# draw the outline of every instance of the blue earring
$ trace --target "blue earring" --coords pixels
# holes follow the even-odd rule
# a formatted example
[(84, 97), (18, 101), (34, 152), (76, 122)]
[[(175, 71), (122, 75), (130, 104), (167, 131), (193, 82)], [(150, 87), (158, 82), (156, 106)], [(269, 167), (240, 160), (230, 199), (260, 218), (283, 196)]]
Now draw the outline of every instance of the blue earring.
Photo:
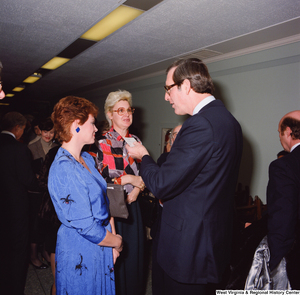
[(78, 132), (79, 134), (80, 129), (78, 126), (76, 129), (77, 134)]

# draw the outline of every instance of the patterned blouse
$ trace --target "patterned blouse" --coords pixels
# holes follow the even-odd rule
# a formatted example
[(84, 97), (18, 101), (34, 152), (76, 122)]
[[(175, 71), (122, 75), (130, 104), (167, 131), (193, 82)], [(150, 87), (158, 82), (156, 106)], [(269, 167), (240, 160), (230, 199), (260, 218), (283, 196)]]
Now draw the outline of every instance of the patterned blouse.
[[(103, 177), (107, 183), (112, 183), (121, 184), (121, 176), (128, 174), (133, 175), (139, 175), (139, 166), (140, 160), (135, 160), (129, 156), (126, 148), (125, 147), (126, 143), (121, 135), (118, 134), (112, 127), (104, 136), (105, 138), (99, 140), (98, 153), (96, 159), (98, 169)], [(131, 184), (127, 184), (124, 186), (127, 193), (130, 193), (134, 188)], [(136, 141), (141, 142), (137, 136), (129, 134), (128, 131), (126, 137), (132, 137), (136, 139)]]

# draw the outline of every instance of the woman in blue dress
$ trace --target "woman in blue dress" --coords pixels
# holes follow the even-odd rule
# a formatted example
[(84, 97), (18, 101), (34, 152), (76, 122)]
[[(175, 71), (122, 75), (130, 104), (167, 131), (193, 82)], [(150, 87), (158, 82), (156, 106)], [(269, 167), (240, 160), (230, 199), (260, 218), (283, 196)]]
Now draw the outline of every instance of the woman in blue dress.
[(94, 143), (96, 130), (95, 121), (98, 110), (94, 104), (83, 98), (69, 96), (62, 99), (55, 105), (52, 116), (58, 139), (62, 144), (50, 169), (48, 184), (49, 192), (59, 219), (63, 225), (58, 229), (56, 251), (56, 284), (57, 294), (108, 294), (115, 294), (114, 269), (114, 263), (122, 249), (122, 237), (116, 234), (113, 220), (109, 215), (109, 205), (106, 193), (106, 183), (95, 167), (95, 163), (91, 155), (85, 152), (81, 152), (82, 147), (86, 144)]

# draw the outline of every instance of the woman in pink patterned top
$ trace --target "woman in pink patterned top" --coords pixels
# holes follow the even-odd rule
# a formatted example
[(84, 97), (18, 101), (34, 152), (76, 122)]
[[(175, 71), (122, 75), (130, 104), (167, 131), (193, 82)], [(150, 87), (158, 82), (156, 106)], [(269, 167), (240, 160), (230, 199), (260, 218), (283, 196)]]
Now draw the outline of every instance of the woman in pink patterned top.
[(139, 174), (139, 163), (129, 156), (126, 147), (125, 137), (133, 138), (137, 141), (140, 141), (138, 137), (130, 134), (128, 130), (132, 123), (133, 111), (131, 94), (127, 91), (116, 91), (109, 94), (105, 103), (105, 114), (110, 126), (109, 131), (104, 134), (104, 139), (99, 140), (98, 152), (96, 161), (98, 169), (104, 178), (108, 183), (115, 183), (124, 185), (129, 216), (128, 219), (115, 218), (115, 225), (117, 233), (122, 236), (124, 245), (122, 254), (119, 258), (115, 266), (116, 295), (138, 295), (143, 292), (144, 284), (144, 248), (145, 236), (141, 213), (137, 199), (140, 191), (144, 189), (144, 184)]

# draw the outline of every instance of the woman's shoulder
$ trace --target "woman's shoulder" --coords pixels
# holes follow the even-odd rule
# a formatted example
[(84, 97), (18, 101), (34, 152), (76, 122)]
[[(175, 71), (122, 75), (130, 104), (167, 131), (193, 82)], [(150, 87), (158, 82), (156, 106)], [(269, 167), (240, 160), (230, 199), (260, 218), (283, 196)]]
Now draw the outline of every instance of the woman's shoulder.
[(34, 160), (40, 158), (44, 158), (45, 156), (45, 154), (42, 146), (41, 139), (39, 139), (39, 140), (29, 145), (28, 146), (28, 147), (30, 150), (32, 154)]
[(41, 136), (39, 135), (38, 134), (35, 138), (28, 143), (28, 146), (36, 142), (41, 139)]
[(109, 132), (104, 133), (98, 141), (99, 143), (102, 142), (106, 142), (106, 141), (114, 139), (114, 137), (112, 133), (113, 132), (107, 131)]
[(77, 180), (76, 175), (78, 174), (73, 172), (76, 171), (76, 165), (75, 161), (64, 149), (60, 148), (58, 151), (52, 164), (49, 171), (48, 184), (49, 191), (58, 191), (63, 187), (70, 184), (70, 180), (72, 183), (72, 185), (76, 185), (78, 182), (78, 178)]
[[(62, 170), (71, 169), (73, 172), (75, 168), (76, 169), (78, 163), (70, 153), (64, 149), (60, 147), (57, 152), (52, 166), (55, 166), (56, 169), (64, 169)], [(94, 163), (94, 159), (93, 158), (88, 152), (84, 151), (81, 155), (84, 159), (84, 160), (89, 162)]]
[(28, 145), (28, 148), (32, 150), (33, 149), (39, 148), (41, 145), (41, 138), (38, 139), (38, 140)]
[(52, 170), (57, 170), (55, 171), (59, 172), (63, 171), (64, 174), (66, 170), (73, 170), (75, 169), (76, 161), (71, 155), (70, 153), (69, 153), (64, 149), (60, 147), (57, 152), (54, 160), (52, 166), (51, 165)]
[(109, 133), (111, 132), (108, 132), (104, 134), (102, 138), (98, 140), (98, 148), (100, 151), (108, 147), (112, 147), (117, 140), (112, 136), (113, 135)]

